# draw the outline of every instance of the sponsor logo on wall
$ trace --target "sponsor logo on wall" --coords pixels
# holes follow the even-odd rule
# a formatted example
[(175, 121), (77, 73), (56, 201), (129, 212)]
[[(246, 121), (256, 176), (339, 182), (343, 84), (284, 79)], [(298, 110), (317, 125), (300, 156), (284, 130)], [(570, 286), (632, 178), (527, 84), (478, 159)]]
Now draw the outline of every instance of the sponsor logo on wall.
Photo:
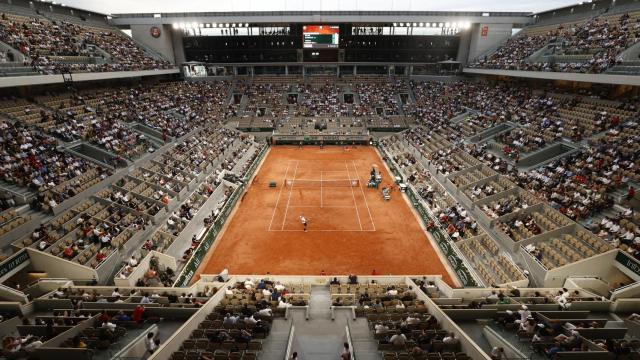
[(150, 35), (155, 38), (159, 38), (161, 35), (161, 30), (158, 26), (154, 26), (150, 28)]

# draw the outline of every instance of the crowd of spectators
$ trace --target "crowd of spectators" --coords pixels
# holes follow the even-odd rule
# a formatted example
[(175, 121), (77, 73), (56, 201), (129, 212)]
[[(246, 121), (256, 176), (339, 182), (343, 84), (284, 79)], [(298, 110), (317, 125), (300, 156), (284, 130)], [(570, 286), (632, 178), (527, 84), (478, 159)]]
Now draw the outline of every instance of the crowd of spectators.
[(158, 258), (152, 257), (149, 264), (149, 268), (140, 279), (137, 279), (136, 286), (141, 287), (171, 287), (174, 281), (175, 275), (174, 269), (160, 265)]
[[(109, 170), (94, 165), (86, 160), (58, 149), (58, 145), (56, 140), (26, 127), (19, 123), (12, 123), (5, 121), (0, 121), (0, 129), (2, 133), (0, 137), (0, 170), (2, 174), (2, 180), (10, 184), (31, 189), (40, 193), (56, 188), (56, 193), (47, 197), (46, 201), (48, 206), (52, 208), (63, 201), (76, 195), (82, 183), (78, 178), (91, 170), (95, 170), (98, 177), (105, 178), (110, 174)], [(34, 203), (36, 207), (41, 206), (45, 200), (44, 196), (41, 201)]]
[[(636, 111), (634, 98), (622, 98), (618, 103), (603, 101), (597, 91), (579, 91), (574, 97), (552, 93), (537, 92), (515, 85), (508, 92), (503, 86), (490, 83), (418, 83), (411, 83), (417, 102), (404, 107), (405, 114), (416, 116), (428, 133), (414, 129), (404, 134), (405, 140), (414, 146), (436, 167), (437, 171), (447, 175), (468, 167), (461, 155), (462, 141), (483, 130), (505, 121), (516, 123), (517, 127), (498, 136), (495, 141), (504, 145), (508, 150), (500, 149), (511, 161), (489, 150), (488, 144), (464, 146), (464, 150), (516, 184), (541, 199), (571, 219), (578, 221), (592, 218), (612, 208), (620, 199), (614, 199), (613, 194), (623, 189), (627, 194), (623, 201), (633, 200), (636, 189), (630, 184), (638, 179), (636, 167), (638, 150), (636, 145), (639, 135), (636, 121), (621, 116), (619, 110), (632, 114)], [(607, 218), (607, 230), (595, 225), (592, 230), (613, 244), (635, 255), (638, 251), (638, 245), (632, 241), (638, 236), (637, 215), (627, 205), (619, 215)], [(529, 152), (564, 138), (578, 141), (598, 133), (576, 152), (530, 171), (519, 171), (517, 165), (520, 151)], [(536, 204), (534, 198), (511, 196), (482, 206), (490, 217), (497, 217)], [(528, 234), (538, 234), (535, 222), (530, 219), (515, 219), (524, 226), (528, 224)], [(480, 195), (493, 193), (486, 185), (472, 188), (469, 193)], [(453, 117), (471, 109), (474, 113), (455, 123), (447, 123)], [(429, 200), (434, 193), (433, 187), (420, 190)], [(413, 165), (413, 160), (397, 159), (402, 166)], [(575, 109), (576, 114), (564, 114)], [(580, 123), (580, 117), (589, 121)]]
[[(601, 73), (614, 66), (619, 62), (618, 55), (637, 41), (640, 24), (628, 14), (609, 16), (607, 14), (576, 23), (568, 23), (558, 24), (556, 28), (549, 29), (545, 32), (532, 27), (510, 39), (494, 53), (479, 60), (470, 66), (483, 68), (513, 70), (568, 72), (595, 73)], [(559, 56), (557, 60), (544, 62), (529, 62), (527, 58), (546, 46), (546, 53), (555, 56)], [(576, 55), (583, 57), (571, 58)]]
[(408, 92), (408, 86), (407, 81), (399, 80), (380, 83), (368, 83), (364, 82), (355, 84), (355, 88), (359, 98), (360, 103), (354, 107), (353, 112), (354, 116), (361, 116), (384, 115), (388, 116), (400, 114), (402, 106), (399, 95)]
[(298, 85), (297, 90), (302, 99), (298, 104), (294, 116), (308, 116), (312, 117), (321, 116), (328, 116), (333, 117), (344, 116), (348, 116), (349, 112), (349, 107), (345, 103), (341, 101), (340, 97), (342, 93), (340, 86), (331, 83), (327, 83), (320, 86), (308, 85)]
[(93, 72), (142, 70), (168, 68), (170, 64), (163, 60), (158, 60), (148, 55), (130, 38), (113, 28), (84, 25), (59, 20), (51, 21), (41, 17), (28, 17), (2, 13), (0, 17), (0, 39), (25, 55), (25, 65), (29, 65), (43, 74), (52, 74), (68, 72)]
[[(565, 321), (558, 319), (541, 317), (531, 311), (527, 305), (523, 305), (517, 310), (508, 310), (503, 314), (498, 315), (496, 322), (507, 331), (515, 331), (519, 340), (528, 342), (533, 350), (554, 360), (559, 352), (569, 352), (578, 351), (591, 352), (598, 351), (609, 352), (620, 356), (629, 354), (633, 351), (631, 343), (622, 339), (607, 338), (606, 340), (593, 339), (589, 342), (597, 347), (590, 346), (581, 335), (582, 329), (603, 329), (604, 324), (586, 318), (582, 320), (576, 319)], [(564, 288), (553, 294), (542, 294), (536, 291), (532, 298), (539, 300), (533, 304), (544, 303), (555, 303), (564, 309), (569, 309), (574, 302), (583, 300), (579, 291), (570, 291)], [(506, 299), (505, 295), (494, 291), (487, 298), (487, 303), (501, 303), (502, 299)], [(491, 352), (501, 356), (494, 359), (504, 359), (504, 352), (496, 348)]]

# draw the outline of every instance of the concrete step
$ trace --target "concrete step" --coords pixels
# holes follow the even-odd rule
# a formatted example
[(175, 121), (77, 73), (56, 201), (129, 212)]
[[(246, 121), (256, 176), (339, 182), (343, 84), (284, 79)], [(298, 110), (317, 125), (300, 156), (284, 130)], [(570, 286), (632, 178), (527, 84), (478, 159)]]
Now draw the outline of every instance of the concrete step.
[(0, 192), (7, 192), (14, 196), (16, 201), (21, 200), (26, 200), (31, 197), (36, 195), (37, 192), (26, 187), (16, 186), (18, 185), (8, 183), (0, 179)]
[(262, 350), (260, 356), (261, 360), (282, 360), (285, 354), (288, 341), (290, 328), (291, 324), (291, 320), (280, 319), (273, 320), (271, 331), (268, 337), (264, 341)]

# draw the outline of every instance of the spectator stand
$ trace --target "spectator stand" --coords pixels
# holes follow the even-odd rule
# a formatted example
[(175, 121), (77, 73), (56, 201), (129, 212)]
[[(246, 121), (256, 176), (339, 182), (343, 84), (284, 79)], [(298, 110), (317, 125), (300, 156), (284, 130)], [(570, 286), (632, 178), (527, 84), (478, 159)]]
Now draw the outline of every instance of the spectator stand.
[(268, 151), (269, 147), (265, 146), (261, 150), (245, 174), (244, 178), (247, 179), (245, 183), (241, 183), (228, 197), (226, 201), (214, 219), (209, 229), (187, 262), (180, 273), (174, 285), (180, 287), (188, 286), (205, 256), (215, 241), (236, 204), (244, 192), (246, 183), (250, 181), (262, 160)]
[(516, 123), (508, 122), (502, 122), (480, 131), (476, 134), (470, 137), (468, 141), (472, 143), (482, 143), (489, 140), (495, 136), (500, 134), (511, 130), (517, 127)]
[[(407, 185), (406, 193), (414, 208), (418, 213), (426, 230), (431, 234), (438, 246), (434, 247), (441, 252), (441, 256), (444, 256), (448, 261), (451, 268), (455, 274), (453, 277), (458, 279), (462, 285), (472, 287), (477, 286), (482, 283), (479, 276), (475, 274), (474, 270), (466, 266), (460, 253), (454, 242), (444, 230), (445, 228), (439, 222), (438, 217), (433, 214), (429, 208), (417, 194), (416, 190), (411, 185)], [(396, 177), (404, 178), (404, 174), (398, 169), (396, 164), (392, 161), (392, 157), (380, 142), (378, 149), (390, 170)]]
[(474, 204), (479, 210), (480, 215), (479, 220), (484, 224), (491, 226), (495, 224), (496, 220), (501, 217), (527, 208), (535, 205), (541, 203), (540, 199), (520, 188), (516, 187), (498, 194), (488, 196), (481, 200), (475, 201)]
[(483, 164), (474, 166), (451, 175), (445, 180), (445, 186), (455, 189), (455, 193), (461, 193), (463, 198), (466, 197), (464, 204), (472, 207), (473, 202), (492, 195), (498, 194), (515, 186), (505, 178), (498, 175), (495, 171)]
[[(177, 263), (175, 258), (156, 251), (150, 251), (146, 256), (142, 258), (136, 266), (131, 266), (130, 264), (126, 263), (116, 275), (114, 282), (115, 286), (122, 287), (135, 287), (140, 279), (154, 279), (161, 274), (149, 274), (150, 272), (155, 273), (162, 273), (167, 271), (167, 269), (177, 270)], [(163, 284), (158, 281), (153, 281), (157, 283)], [(149, 286), (156, 287), (156, 286), (149, 285)]]
[[(524, 244), (530, 243), (529, 240), (548, 233), (561, 233), (576, 224), (544, 203), (539, 203), (501, 216), (491, 221), (491, 227), (495, 229), (505, 240), (510, 239), (513, 243), (507, 247), (515, 251), (520, 246)], [(503, 241), (506, 245), (511, 244), (507, 241)]]
[[(162, 337), (172, 333), (198, 311), (201, 303), (206, 303), (223, 283), (211, 283), (201, 282), (189, 289), (185, 289), (149, 288), (80, 287), (68, 286), (59, 288), (36, 300), (35, 307), (39, 314), (53, 311), (54, 316), (38, 315), (36, 319), (44, 320), (51, 319), (57, 322), (61, 321), (67, 324), (72, 321), (75, 325), (64, 327), (65, 332), (42, 345), (43, 351), (50, 351), (57, 355), (50, 358), (61, 358), (56, 356), (63, 352), (68, 357), (70, 352), (74, 352), (74, 358), (79, 358), (81, 350), (75, 349), (69, 341), (76, 335), (82, 336), (87, 346), (83, 350), (90, 349), (96, 356), (112, 358), (117, 353), (122, 354), (136, 351), (130, 347), (141, 346), (142, 353), (146, 352), (141, 336), (151, 331)], [(109, 337), (109, 342), (105, 343), (100, 325), (105, 321), (113, 323), (116, 339)], [(144, 306), (141, 319), (136, 321), (133, 310), (140, 305)], [(29, 325), (29, 334), (38, 329), (38, 325)], [(127, 296), (120, 297), (112, 295), (120, 291)], [(146, 295), (150, 303), (143, 301), (142, 293)], [(107, 320), (95, 321), (99, 317)], [(41, 325), (42, 331), (47, 326)]]
[[(399, 283), (414, 288), (414, 300), (419, 303), (424, 301), (424, 308), (415, 310), (426, 310), (426, 317), (435, 319), (435, 331), (432, 332), (426, 331), (429, 336), (429, 345), (424, 352), (437, 354), (439, 358), (446, 353), (453, 355), (455, 359), (476, 358), (484, 359), (487, 355), (483, 353), (481, 349), (444, 311), (440, 309), (426, 293), (410, 278), (406, 278), (404, 282)], [(402, 356), (412, 350), (410, 347), (418, 344), (418, 342), (414, 343), (408, 342), (406, 347), (395, 348), (379, 343), (379, 350), (386, 352), (395, 352), (397, 357)], [(413, 308), (405, 309), (388, 309), (381, 314), (394, 317), (406, 318), (408, 314), (412, 314)], [(458, 344), (452, 347), (446, 346), (441, 342), (445, 334), (453, 333), (458, 340)], [(414, 332), (412, 331), (407, 338), (413, 338)], [(371, 309), (365, 310), (364, 314), (371, 313)]]
[[(122, 231), (121, 226), (130, 226), (132, 221), (140, 221), (145, 222), (154, 219), (157, 223), (162, 223), (166, 206), (153, 195), (161, 190), (153, 183), (143, 182), (133, 177), (125, 177), (110, 188), (99, 191), (94, 198), (86, 201), (67, 211), (62, 213), (39, 231), (37, 238), (33, 238), (33, 234), (29, 234), (14, 244), (19, 247), (28, 247), (34, 251), (43, 252), (47, 255), (54, 255), (61, 259), (69, 260), (89, 267), (88, 272), (68, 263), (63, 266), (52, 266), (52, 276), (56, 276), (58, 270), (65, 269), (76, 278), (89, 278), (99, 275), (90, 269), (99, 269), (100, 278), (105, 278), (115, 270), (100, 266), (106, 263), (111, 264), (115, 263), (102, 258), (103, 254), (109, 257), (116, 253), (115, 246), (106, 248), (100, 251), (96, 245), (85, 245), (84, 249), (80, 246), (70, 257), (61, 250), (80, 244), (79, 224), (89, 221), (92, 225), (107, 224), (111, 227), (115, 224), (120, 232), (116, 238), (112, 238), (111, 244), (123, 245), (121, 250), (128, 253), (142, 244), (142, 240), (146, 235), (137, 233), (144, 224), (135, 223), (133, 228)], [(194, 192), (191, 196), (190, 204), (200, 206), (204, 203), (205, 198)], [(52, 258), (36, 253), (33, 257), (39, 265), (51, 262)], [(42, 241), (46, 241), (44, 248), (40, 248)], [(244, 156), (250, 157), (249, 153), (241, 152)], [(191, 169), (184, 174), (192, 174)], [(170, 179), (177, 178), (172, 173)], [(196, 189), (196, 181), (192, 188)], [(134, 206), (131, 201), (137, 202)], [(221, 157), (218, 161), (224, 161)], [(214, 170), (212, 165), (209, 169)], [(47, 238), (43, 239), (45, 233)]]
[[(574, 223), (554, 210), (539, 204), (543, 201), (516, 186), (505, 191), (486, 197), (473, 203), (470, 211), (486, 228), (493, 229), (498, 222), (500, 217), (505, 216), (510, 220), (516, 217), (519, 212), (523, 215), (536, 212), (542, 209), (546, 209), (544, 214), (551, 213), (555, 215), (551, 218), (557, 218), (559, 222), (550, 224), (549, 229), (555, 229), (568, 226)], [(506, 241), (504, 234), (497, 237), (506, 247), (515, 254), (521, 252), (525, 264), (531, 273), (533, 278), (548, 286), (557, 283), (560, 279), (559, 274), (564, 274), (566, 278), (573, 267), (577, 268), (583, 266), (590, 269), (596, 267), (595, 263), (607, 259), (612, 260), (615, 256), (616, 251), (600, 256), (593, 256), (600, 253), (607, 252), (609, 248), (601, 242), (594, 239), (590, 236), (585, 237), (594, 244), (576, 239), (578, 246), (577, 250), (561, 256), (562, 260), (560, 270), (550, 272), (540, 271), (541, 265), (532, 266), (531, 256), (525, 252), (521, 246), (514, 244), (512, 240)], [(422, 151), (418, 154), (425, 154), (425, 150), (433, 140), (433, 138), (426, 142), (412, 140), (412, 146), (418, 146)], [(450, 186), (455, 184), (451, 180), (446, 187), (454, 195), (459, 192)], [(446, 177), (441, 177), (456, 180), (463, 177), (455, 173)], [(604, 269), (611, 269), (612, 265), (603, 265)], [(411, 136), (411, 132), (406, 132), (404, 137)], [(532, 236), (528, 235), (524, 238), (520, 237), (521, 241)], [(558, 246), (558, 242), (554, 242), (554, 246)], [(464, 156), (458, 155), (461, 160)], [(538, 213), (537, 218), (543, 215)], [(387, 154), (386, 158), (392, 158)], [(433, 168), (429, 168), (434, 173)], [(585, 259), (589, 261), (579, 261)]]
[(484, 283), (492, 287), (501, 287), (516, 286), (521, 288), (529, 286), (529, 279), (515, 263), (509, 254), (502, 251), (498, 245), (491, 237), (486, 234), (481, 235), (460, 241), (456, 244), (466, 258), (467, 263), (471, 265), (482, 278)]
[[(215, 334), (218, 329), (222, 330), (222, 320), (219, 320), (219, 311), (222, 301), (228, 300), (224, 289), (237, 283), (236, 279), (230, 279), (221, 290), (217, 291), (191, 318), (168, 338), (149, 359), (185, 359), (190, 353), (192, 358), (202, 353), (213, 357), (214, 352), (228, 356), (231, 349), (238, 348), (241, 358), (244, 352), (245, 357), (255, 359), (262, 348), (262, 340), (252, 339), (248, 343), (240, 344), (233, 341), (223, 342), (215, 342), (208, 339), (209, 334)], [(243, 323), (236, 326), (225, 326), (226, 332), (240, 327)], [(265, 323), (271, 323), (271, 319), (264, 318)], [(223, 305), (221, 311), (226, 311)]]
[[(599, 73), (605, 71), (615, 64), (617, 56), (626, 48), (634, 43), (635, 33), (634, 21), (637, 15), (633, 12), (623, 15), (611, 15), (605, 14), (591, 18), (585, 18), (571, 22), (544, 26), (533, 26), (525, 29), (506, 43), (492, 55), (479, 60), (473, 67), (496, 68), (515, 70), (554, 71), (567, 72)], [(605, 35), (595, 38), (591, 38), (587, 36), (591, 30), (601, 32)]]
[[(235, 189), (235, 186), (226, 182), (222, 182), (216, 189), (198, 209), (196, 213), (191, 220), (186, 220), (182, 218), (177, 219), (172, 217), (158, 230), (154, 236), (161, 236), (166, 240), (159, 249), (166, 256), (172, 258), (176, 262), (176, 266), (172, 268), (178, 273), (191, 258), (192, 253), (199, 244), (204, 240), (202, 236), (208, 227), (207, 218), (213, 213), (218, 213), (228, 197), (227, 192)], [(158, 242), (152, 238), (152, 247)], [(195, 242), (193, 238), (195, 235)]]

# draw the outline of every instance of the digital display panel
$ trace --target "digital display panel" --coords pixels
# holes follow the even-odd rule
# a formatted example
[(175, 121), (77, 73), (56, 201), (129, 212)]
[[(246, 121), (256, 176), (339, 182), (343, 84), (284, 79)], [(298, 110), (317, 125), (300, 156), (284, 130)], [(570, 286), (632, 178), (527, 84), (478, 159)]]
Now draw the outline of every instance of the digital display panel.
[(339, 26), (325, 25), (305, 25), (303, 28), (303, 48), (315, 49), (338, 48), (339, 46)]

